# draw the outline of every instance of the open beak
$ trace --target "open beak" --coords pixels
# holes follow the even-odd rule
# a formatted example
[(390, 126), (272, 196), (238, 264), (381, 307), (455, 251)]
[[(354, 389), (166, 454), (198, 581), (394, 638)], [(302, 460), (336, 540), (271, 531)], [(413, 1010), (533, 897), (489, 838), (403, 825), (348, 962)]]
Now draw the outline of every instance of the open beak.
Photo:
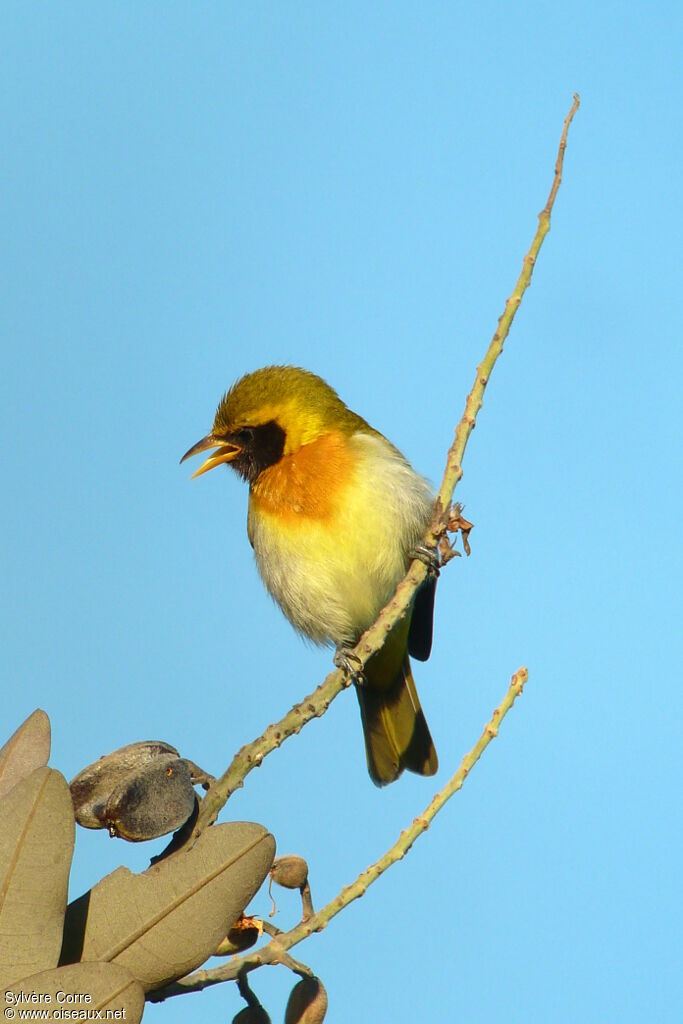
[(208, 434), (188, 450), (181, 459), (181, 463), (192, 456), (211, 449), (216, 449), (213, 455), (209, 456), (192, 475), (191, 480), (221, 464), (230, 462), (238, 456), (242, 450), (239, 446), (225, 441), (225, 439), (218, 438), (212, 434)]

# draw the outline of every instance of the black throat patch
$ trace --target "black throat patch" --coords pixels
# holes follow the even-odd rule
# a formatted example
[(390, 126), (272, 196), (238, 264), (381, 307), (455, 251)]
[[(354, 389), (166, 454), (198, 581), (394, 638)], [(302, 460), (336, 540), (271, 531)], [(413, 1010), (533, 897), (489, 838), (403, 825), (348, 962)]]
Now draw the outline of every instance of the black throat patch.
[(246, 481), (253, 482), (263, 470), (277, 463), (283, 455), (285, 443), (285, 430), (274, 420), (255, 427), (245, 427), (228, 435), (226, 440), (240, 446), (240, 454), (233, 459), (230, 464)]

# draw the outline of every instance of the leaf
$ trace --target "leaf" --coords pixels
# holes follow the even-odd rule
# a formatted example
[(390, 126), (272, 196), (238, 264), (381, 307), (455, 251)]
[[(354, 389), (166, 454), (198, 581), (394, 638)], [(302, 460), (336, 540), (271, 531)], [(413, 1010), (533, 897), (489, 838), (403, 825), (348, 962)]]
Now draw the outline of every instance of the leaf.
[(17, 783), (31, 774), (34, 770), (47, 764), (50, 753), (51, 737), (50, 722), (46, 713), (41, 709), (36, 709), (19, 727), (0, 750), (0, 798)]
[(184, 975), (204, 962), (218, 946), (231, 923), (237, 920), (266, 877), (275, 853), (275, 840), (262, 825), (251, 823), (230, 823), (212, 827), (201, 835), (192, 849), (184, 849), (137, 875), (122, 867), (110, 874), (67, 908), (61, 963), (90, 960), (111, 961), (127, 967), (147, 992)]
[(104, 1020), (110, 1010), (114, 1015), (110, 1019), (126, 1020), (126, 1024), (139, 1024), (144, 1010), (144, 992), (139, 983), (128, 971), (117, 965), (105, 963), (88, 963), (71, 965), (46, 971), (23, 978), (0, 995), (5, 1018), (9, 1020), (8, 1011), (9, 1006), (20, 1008), (15, 1016), (17, 1020), (22, 1010), (26, 1017), (33, 1011), (35, 1020), (44, 1010), (49, 1014), (38, 1019), (49, 1021), (65, 1020), (65, 1011), (75, 1015), (89, 1013), (88, 1019), (98, 1019), (98, 1012)]
[(75, 833), (73, 810), (68, 786), (63, 776), (53, 769), (42, 767), (14, 786), (0, 801), (0, 985), (6, 986), (15, 980), (56, 966), (58, 961)]

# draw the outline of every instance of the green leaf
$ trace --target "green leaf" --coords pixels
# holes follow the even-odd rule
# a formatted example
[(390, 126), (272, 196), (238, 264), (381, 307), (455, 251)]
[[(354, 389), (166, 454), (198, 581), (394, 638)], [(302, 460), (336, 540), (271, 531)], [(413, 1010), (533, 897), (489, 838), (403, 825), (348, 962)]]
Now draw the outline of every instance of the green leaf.
[(14, 786), (0, 801), (0, 985), (7, 986), (16, 979), (57, 966), (67, 897), (69, 871), (74, 847), (75, 825), (69, 788), (63, 776), (53, 769), (42, 767)]
[(204, 962), (215, 950), (231, 925), (241, 914), (266, 877), (274, 858), (275, 840), (262, 825), (251, 823), (230, 823), (212, 827), (201, 835), (192, 849), (183, 849), (136, 876), (126, 868), (118, 868), (67, 908), (61, 963), (96, 960), (113, 962), (126, 966), (148, 991), (183, 976)]

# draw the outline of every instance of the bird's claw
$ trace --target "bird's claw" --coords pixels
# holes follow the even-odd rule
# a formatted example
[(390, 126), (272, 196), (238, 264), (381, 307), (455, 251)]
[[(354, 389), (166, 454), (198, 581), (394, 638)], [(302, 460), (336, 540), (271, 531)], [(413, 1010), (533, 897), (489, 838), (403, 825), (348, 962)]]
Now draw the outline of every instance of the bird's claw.
[(427, 566), (429, 577), (439, 577), (440, 571), (441, 561), (436, 549), (421, 544), (414, 547), (409, 553), (410, 560), (417, 559)]
[(360, 686), (365, 685), (366, 679), (363, 670), (363, 664), (360, 658), (350, 649), (340, 645), (336, 650), (333, 659), (334, 665), (343, 672), (350, 682)]

